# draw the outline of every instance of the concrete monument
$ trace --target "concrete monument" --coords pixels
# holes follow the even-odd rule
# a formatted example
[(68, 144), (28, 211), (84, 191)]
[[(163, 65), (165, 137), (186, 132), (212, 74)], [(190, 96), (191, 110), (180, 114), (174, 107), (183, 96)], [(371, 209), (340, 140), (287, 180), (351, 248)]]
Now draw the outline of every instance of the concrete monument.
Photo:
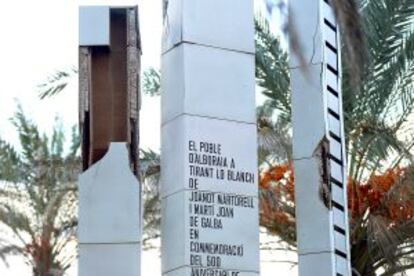
[(162, 62), (162, 216), (162, 274), (170, 276), (181, 275), (213, 275), (242, 276), (259, 275), (259, 245), (256, 134), (254, 61), (255, 63), (253, 1), (227, 0), (169, 0), (165, 8)]
[(79, 250), (79, 276), (115, 276), (140, 276), (140, 271), (142, 214), (141, 209), (141, 188), (137, 178), (138, 172), (138, 129), (140, 48), (138, 21), (138, 11), (136, 7), (122, 8), (113, 8), (106, 6), (80, 7), (79, 70), (79, 79), (80, 105), (79, 112), (82, 146), (83, 172), (80, 176), (79, 191), (79, 224), (78, 228)]
[(293, 151), (294, 161), (297, 229), (299, 260), (299, 276), (351, 276), (346, 185), (346, 154), (344, 144), (345, 137), (343, 124), (341, 82), (341, 63), (339, 33), (338, 27), (333, 10), (328, 0), (309, 1), (293, 0), (289, 2), (293, 20), (292, 24), (296, 29), (305, 64), (292, 52), (290, 60), (292, 89), (293, 137)]

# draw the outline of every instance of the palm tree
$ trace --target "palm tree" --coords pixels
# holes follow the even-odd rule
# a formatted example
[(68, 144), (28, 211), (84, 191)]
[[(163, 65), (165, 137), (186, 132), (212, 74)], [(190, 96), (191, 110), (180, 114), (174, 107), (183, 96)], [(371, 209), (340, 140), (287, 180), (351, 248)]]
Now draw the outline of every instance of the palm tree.
[[(383, 270), (382, 275), (392, 275), (414, 266), (413, 262), (414, 236), (413, 216), (414, 208), (411, 157), (410, 150), (413, 145), (413, 133), (407, 122), (413, 109), (414, 83), (414, 1), (369, 0), (359, 2), (359, 5), (369, 54), (357, 90), (350, 80), (350, 72), (353, 72), (353, 65), (345, 52), (344, 76), (343, 89), (344, 110), (350, 184), (350, 213), (354, 215), (351, 220), (352, 261), (354, 269), (362, 275), (374, 275), (375, 271)], [(262, 155), (263, 164), (268, 164), (262, 175), (261, 184), (262, 217), (261, 221), (268, 230), (278, 235), (291, 246), (296, 246), (296, 238), (293, 232), (295, 216), (292, 197), (290, 158), (275, 162), (275, 155), (279, 150), (280, 145), (290, 145), (286, 143), (273, 143), (280, 140), (277, 131), (281, 124), (289, 127), (290, 110), (289, 89), (289, 79), (286, 55), (265, 24), (258, 22), (256, 65), (258, 83), (267, 99), (259, 113), (259, 135), (262, 147), (267, 154)], [(382, 204), (371, 204), (365, 192), (378, 196)], [(391, 211), (397, 207), (399, 219)], [(407, 168), (399, 172), (401, 166)], [(281, 226), (279, 222), (283, 222), (286, 227)]]
[(76, 256), (75, 252), (76, 243), (72, 242), (75, 238), (77, 205), (76, 186), (77, 177), (80, 170), (80, 161), (78, 153), (79, 145), (79, 139), (77, 132), (73, 130), (70, 147), (65, 150), (63, 129), (58, 125), (53, 129), (52, 137), (40, 134), (36, 125), (27, 118), (20, 107), (12, 120), (18, 132), (20, 144), (19, 150), (0, 138), (0, 221), (7, 230), (9, 239), (0, 241), (0, 258), (7, 262), (8, 255), (19, 255), (23, 257), (28, 265), (32, 267), (33, 275), (41, 276), (52, 275), (62, 275), (70, 266)]
[(143, 191), (142, 192), (144, 204), (144, 218), (143, 241), (144, 249), (148, 249), (154, 247), (154, 240), (160, 237), (161, 208), (159, 184), (160, 178), (160, 155), (152, 150), (146, 150), (140, 149), (140, 177)]

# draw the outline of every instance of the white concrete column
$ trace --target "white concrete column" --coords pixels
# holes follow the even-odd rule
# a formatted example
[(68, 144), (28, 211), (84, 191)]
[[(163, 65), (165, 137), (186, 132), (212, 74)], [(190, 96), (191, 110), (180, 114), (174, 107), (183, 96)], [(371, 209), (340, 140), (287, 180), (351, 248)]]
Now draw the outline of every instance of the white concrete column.
[(80, 176), (79, 185), (79, 228), (78, 232), (79, 246), (79, 276), (112, 276), (116, 275), (129, 276), (140, 276), (141, 236), (141, 219), (140, 190), (139, 183), (129, 167), (129, 157), (126, 143), (111, 143), (109, 150), (103, 158), (92, 166)]
[(259, 245), (256, 134), (255, 101), (253, 0), (169, 0), (164, 25), (162, 64), (162, 259), (162, 273), (169, 276), (178, 275), (259, 275)]
[(293, 20), (293, 24), (296, 30), (305, 62), (304, 67), (295, 54), (291, 53), (290, 65), (292, 88), (293, 133), (293, 154), (294, 158), (297, 230), (299, 258), (299, 276), (330, 276), (351, 275), (348, 224), (346, 184), (346, 156), (344, 144), (345, 137), (343, 126), (339, 31), (332, 8), (327, 0), (307, 1), (293, 0), (289, 2)]
[(82, 6), (79, 10), (79, 46), (80, 104), (79, 108), (82, 143), (83, 172), (79, 178), (79, 221), (78, 225), (79, 259), (79, 276), (140, 276), (142, 211), (141, 213), (141, 187), (134, 173), (138, 169), (138, 136), (139, 88), (136, 84), (139, 76), (140, 54), (138, 14), (138, 7), (113, 8), (106, 6)]

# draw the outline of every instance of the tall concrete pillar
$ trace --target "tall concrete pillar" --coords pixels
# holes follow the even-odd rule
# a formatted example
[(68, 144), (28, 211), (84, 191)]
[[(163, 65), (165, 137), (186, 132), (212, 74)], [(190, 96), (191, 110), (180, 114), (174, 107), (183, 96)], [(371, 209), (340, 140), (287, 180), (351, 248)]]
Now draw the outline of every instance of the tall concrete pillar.
[(78, 229), (79, 251), (79, 276), (112, 276), (116, 275), (129, 276), (140, 276), (140, 268), (142, 215), (141, 208), (141, 188), (137, 178), (138, 166), (138, 129), (140, 48), (137, 7), (123, 8), (113, 8), (106, 6), (80, 7), (79, 22), (79, 73), (80, 125), (82, 142), (83, 172), (79, 178), (79, 220)]
[(293, 0), (289, 2), (292, 14), (293, 24), (296, 30), (306, 65), (292, 53), (290, 62), (292, 87), (293, 131), (293, 150), (295, 174), (296, 211), (299, 260), (299, 276), (328, 276), (351, 275), (346, 185), (346, 154), (344, 144), (345, 137), (343, 123), (341, 83), (341, 64), (339, 32), (334, 13), (332, 8), (327, 0), (315, 0), (309, 1)]
[(170, 276), (181, 275), (259, 275), (259, 245), (256, 134), (254, 64), (255, 60), (253, 6), (253, 0), (169, 0), (165, 11), (162, 62), (162, 217), (162, 274)]

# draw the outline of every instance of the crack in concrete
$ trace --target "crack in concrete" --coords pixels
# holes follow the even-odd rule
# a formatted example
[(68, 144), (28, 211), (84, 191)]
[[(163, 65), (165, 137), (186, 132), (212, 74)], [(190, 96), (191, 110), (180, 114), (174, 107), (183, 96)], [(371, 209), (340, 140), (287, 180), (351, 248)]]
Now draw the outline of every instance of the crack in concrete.
[[(299, 65), (297, 66), (292, 66), (287, 69), (291, 70), (295, 70), (300, 69), (298, 70), (303, 70), (304, 68), (305, 67)], [(309, 63), (310, 66), (323, 66), (323, 63), (321, 62), (317, 62), (313, 63)]]
[(316, 40), (318, 33), (319, 27), (320, 29), (319, 14), (319, 9), (318, 11), (318, 16), (316, 18), (316, 26), (313, 37), (312, 44), (313, 42), (312, 55), (309, 64), (313, 64), (313, 61), (316, 54), (316, 44), (317, 44)]
[(223, 118), (206, 115), (195, 114), (184, 112), (181, 113), (177, 115), (176, 115), (170, 119), (167, 120), (161, 124), (161, 127), (163, 127), (168, 124), (183, 116), (195, 117), (200, 118), (215, 120), (223, 121), (232, 122), (240, 124), (251, 125), (256, 125), (256, 122), (252, 121), (252, 122), (238, 120)]
[(311, 157), (303, 157), (297, 158), (293, 158), (293, 161), (300, 161), (307, 160), (311, 160), (315, 158), (314, 156), (309, 156)]
[(320, 251), (305, 253), (299, 253), (300, 256), (317, 255), (322, 254), (334, 254), (334, 251), (327, 250), (324, 250)]

